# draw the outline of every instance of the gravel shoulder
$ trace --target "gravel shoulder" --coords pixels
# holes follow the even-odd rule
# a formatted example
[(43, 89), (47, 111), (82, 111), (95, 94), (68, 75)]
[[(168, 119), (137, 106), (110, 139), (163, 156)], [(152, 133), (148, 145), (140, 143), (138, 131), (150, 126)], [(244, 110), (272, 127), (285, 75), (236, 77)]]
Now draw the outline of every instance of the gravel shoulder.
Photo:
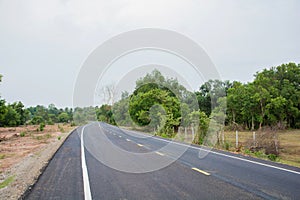
[[(46, 135), (48, 136), (43, 138), (38, 134), (29, 136), (26, 138), (18, 136), (20, 133), (14, 133), (15, 137), (11, 137), (6, 141), (0, 143), (0, 152), (4, 157), (1, 161), (2, 173), (1, 171), (0, 180), (0, 199), (19, 199), (24, 193), (24, 192), (34, 184), (55, 153), (65, 141), (75, 127), (66, 127), (67, 131), (63, 132), (57, 132), (53, 129), (41, 134)], [(24, 147), (21, 154), (20, 152), (20, 146)], [(5, 155), (9, 155), (7, 159), (5, 159)], [(5, 133), (1, 132), (2, 136)], [(27, 147), (27, 151), (24, 150)], [(15, 163), (11, 161), (13, 159)], [(2, 166), (6, 166), (4, 169)], [(6, 152), (10, 152), (9, 154)]]

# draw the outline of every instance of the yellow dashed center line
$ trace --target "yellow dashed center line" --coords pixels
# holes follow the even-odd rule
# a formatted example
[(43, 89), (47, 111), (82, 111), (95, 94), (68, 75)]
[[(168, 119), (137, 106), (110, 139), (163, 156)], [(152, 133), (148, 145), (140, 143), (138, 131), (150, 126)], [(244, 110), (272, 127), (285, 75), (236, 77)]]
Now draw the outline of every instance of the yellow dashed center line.
[(211, 174), (209, 173), (204, 171), (197, 168), (195, 168), (193, 167), (192, 169), (205, 175), (208, 176)]
[(155, 153), (161, 156), (164, 156), (164, 154), (157, 151)]
[(142, 147), (144, 145), (140, 144), (136, 144), (140, 147)]

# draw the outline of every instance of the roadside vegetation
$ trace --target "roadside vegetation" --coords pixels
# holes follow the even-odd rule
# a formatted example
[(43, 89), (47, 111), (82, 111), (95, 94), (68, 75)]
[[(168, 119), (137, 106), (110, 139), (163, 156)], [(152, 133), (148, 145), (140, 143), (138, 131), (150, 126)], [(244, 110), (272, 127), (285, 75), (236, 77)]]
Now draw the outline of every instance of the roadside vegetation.
[[(21, 102), (9, 103), (0, 98), (0, 127), (13, 127), (23, 125), (38, 125), (36, 130), (42, 132), (49, 125), (60, 123), (69, 123), (73, 126), (82, 124), (92, 121), (102, 121), (110, 124), (127, 127), (151, 133), (163, 137), (177, 139), (184, 142), (191, 142), (201, 145), (212, 145), (216, 148), (244, 153), (249, 155), (298, 166), (300, 165), (298, 131), (300, 127), (300, 64), (289, 63), (267, 69), (255, 73), (253, 82), (243, 83), (236, 81), (209, 80), (200, 86), (198, 91), (189, 91), (175, 79), (164, 76), (157, 70), (138, 79), (133, 93), (123, 92), (119, 101), (112, 99), (110, 103), (105, 104), (95, 107), (58, 109), (52, 104), (47, 107), (39, 105), (27, 108)], [(239, 140), (236, 144), (235, 132), (239, 130)], [(249, 136), (256, 132), (255, 143)], [(23, 137), (28, 134), (24, 132), (19, 136)], [(63, 132), (63, 127), (57, 127)]]
[[(221, 149), (239, 152), (257, 157), (299, 166), (300, 162), (298, 149), (300, 145), (297, 131), (300, 127), (300, 64), (289, 63), (263, 70), (254, 74), (254, 80), (248, 83), (214, 80), (209, 80), (200, 86), (198, 91), (192, 92), (188, 91), (174, 79), (165, 77), (157, 70), (137, 80), (135, 91), (130, 96), (127, 91), (122, 94), (122, 98), (113, 105), (102, 105), (97, 113), (98, 120), (147, 132), (151, 132), (159, 136), (183, 140), (179, 133), (194, 134), (192, 143), (210, 145), (206, 138), (211, 134), (215, 134), (217, 140), (214, 146)], [(244, 141), (250, 134), (253, 138), (253, 132), (257, 132), (255, 144), (251, 139)], [(235, 131), (239, 131), (240, 140), (236, 147)], [(192, 100), (196, 98), (196, 103)]]

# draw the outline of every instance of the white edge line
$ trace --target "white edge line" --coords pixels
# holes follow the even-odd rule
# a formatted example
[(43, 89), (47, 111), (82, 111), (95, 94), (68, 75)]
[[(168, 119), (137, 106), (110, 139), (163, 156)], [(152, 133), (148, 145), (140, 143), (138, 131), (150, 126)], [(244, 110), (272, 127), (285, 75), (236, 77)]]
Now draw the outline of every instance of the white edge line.
[(82, 167), (83, 177), (84, 193), (84, 199), (87, 200), (92, 200), (91, 194), (89, 181), (89, 177), (86, 163), (85, 154), (84, 144), (83, 135), (84, 130), (86, 126), (85, 125), (82, 129), (81, 134), (81, 155)]
[[(299, 172), (292, 170), (287, 169), (280, 167), (275, 166), (267, 164), (254, 161), (246, 159), (233, 156), (224, 154), (222, 153), (216, 152), (212, 150), (207, 150), (203, 148), (196, 147), (189, 145), (184, 144), (173, 141), (171, 141), (155, 137), (150, 137), (161, 141), (168, 142), (175, 143), (175, 144), (191, 148), (208, 152), (218, 155), (234, 159), (240, 160), (246, 162), (263, 166), (280, 170), (296, 174), (300, 175), (300, 172)], [(143, 135), (143, 134), (135, 132), (136, 131), (130, 131), (131, 133), (140, 134), (138, 135)]]

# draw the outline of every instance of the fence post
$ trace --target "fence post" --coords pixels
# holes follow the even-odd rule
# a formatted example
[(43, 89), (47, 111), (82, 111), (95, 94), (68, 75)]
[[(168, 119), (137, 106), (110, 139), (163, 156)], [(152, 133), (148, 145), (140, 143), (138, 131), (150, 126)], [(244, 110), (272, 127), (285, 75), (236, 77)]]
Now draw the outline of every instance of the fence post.
[(255, 147), (256, 145), (256, 134), (257, 133), (253, 132), (253, 141)]
[(222, 130), (222, 141), (223, 145), (225, 141), (224, 133), (224, 130)]
[(236, 148), (238, 148), (238, 131), (236, 129)]
[(191, 126), (192, 132), (192, 137), (194, 137), (194, 128), (195, 127)]

